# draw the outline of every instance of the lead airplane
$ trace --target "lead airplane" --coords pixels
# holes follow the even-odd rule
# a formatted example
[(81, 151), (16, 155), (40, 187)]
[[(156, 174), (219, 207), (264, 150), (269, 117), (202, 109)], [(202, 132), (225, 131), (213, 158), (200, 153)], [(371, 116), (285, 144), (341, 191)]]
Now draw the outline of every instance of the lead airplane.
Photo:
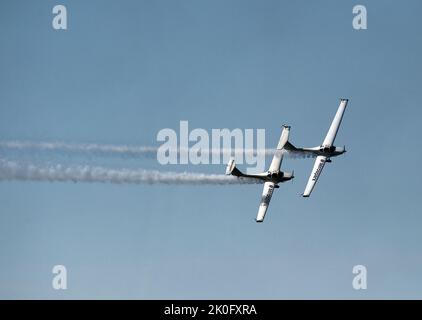
[(326, 136), (322, 144), (319, 146), (311, 148), (297, 148), (289, 142), (286, 142), (285, 149), (292, 153), (300, 153), (312, 157), (316, 157), (314, 165), (303, 194), (301, 195), (304, 197), (309, 197), (326, 163), (331, 163), (331, 158), (342, 154), (346, 152), (345, 147), (335, 147), (333, 144), (342, 120), (346, 107), (348, 103), (348, 99), (341, 99), (339, 107)]
[(295, 174), (287, 172), (282, 172), (280, 169), (284, 153), (283, 149), (288, 142), (290, 127), (284, 125), (281, 136), (269, 168), (267, 172), (256, 174), (245, 174), (237, 169), (234, 159), (231, 159), (228, 164), (226, 170), (226, 174), (238, 177), (262, 180), (264, 182), (264, 186), (261, 200), (257, 215), (256, 222), (263, 222), (270, 201), (275, 188), (279, 188), (278, 184), (293, 179)]

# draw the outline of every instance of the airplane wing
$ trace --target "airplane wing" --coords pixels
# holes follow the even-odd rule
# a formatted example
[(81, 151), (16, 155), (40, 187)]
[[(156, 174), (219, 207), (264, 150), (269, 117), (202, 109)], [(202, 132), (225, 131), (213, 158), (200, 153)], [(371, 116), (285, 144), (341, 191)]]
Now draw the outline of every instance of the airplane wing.
[(327, 158), (324, 156), (318, 156), (315, 161), (311, 174), (309, 178), (303, 194), (303, 197), (309, 197), (324, 167)]
[(278, 171), (280, 168), (283, 157), (283, 150), (282, 150), (288, 141), (290, 129), (290, 126), (283, 126), (283, 129), (281, 134), (280, 139), (275, 152), (271, 163), (269, 169), (270, 172)]
[(275, 183), (271, 182), (265, 182), (264, 185), (261, 201), (258, 212), (256, 220), (258, 222), (263, 222), (270, 201), (274, 190)]
[(348, 102), (348, 99), (341, 99), (341, 101), (339, 107), (335, 116), (332, 122), (328, 132), (324, 140), (322, 145), (328, 147), (332, 146), (336, 137), (337, 133), (343, 117), (344, 112)]
[[(283, 149), (285, 145), (288, 141), (290, 129), (290, 126), (283, 126), (283, 128), (278, 145), (277, 144), (276, 150), (269, 168), (270, 172), (279, 171), (283, 157)], [(275, 182), (265, 182), (264, 185), (261, 201), (258, 212), (256, 220), (258, 222), (263, 222), (264, 218), (275, 187)]]

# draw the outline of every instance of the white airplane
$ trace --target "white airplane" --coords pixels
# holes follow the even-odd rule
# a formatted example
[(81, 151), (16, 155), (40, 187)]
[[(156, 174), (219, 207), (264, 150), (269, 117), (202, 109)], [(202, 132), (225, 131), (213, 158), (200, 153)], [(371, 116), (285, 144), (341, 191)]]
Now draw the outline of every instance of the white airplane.
[(234, 159), (231, 159), (228, 164), (226, 170), (226, 174), (244, 178), (258, 179), (264, 181), (264, 186), (261, 201), (257, 215), (256, 222), (263, 222), (270, 201), (274, 190), (274, 188), (279, 188), (278, 183), (284, 182), (294, 178), (294, 173), (284, 172), (280, 171), (280, 168), (283, 157), (283, 149), (288, 142), (290, 127), (284, 125), (278, 145), (269, 168), (267, 172), (256, 174), (245, 174), (239, 171), (236, 167)]
[(303, 194), (301, 195), (304, 197), (309, 197), (320, 175), (325, 164), (331, 162), (331, 158), (342, 154), (346, 152), (345, 147), (335, 147), (333, 144), (343, 117), (346, 107), (348, 103), (348, 99), (341, 99), (339, 107), (326, 136), (321, 146), (310, 148), (298, 148), (294, 146), (289, 142), (286, 143), (284, 148), (290, 152), (304, 154), (316, 158), (312, 171)]

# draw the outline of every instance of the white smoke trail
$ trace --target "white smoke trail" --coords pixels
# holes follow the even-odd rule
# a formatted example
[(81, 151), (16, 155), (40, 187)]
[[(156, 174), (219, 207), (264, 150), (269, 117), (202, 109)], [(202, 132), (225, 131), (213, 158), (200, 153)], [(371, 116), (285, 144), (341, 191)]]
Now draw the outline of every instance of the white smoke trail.
[[(5, 149), (17, 150), (52, 151), (66, 152), (89, 153), (87, 154), (117, 155), (130, 157), (149, 156), (157, 156), (158, 147), (146, 146), (138, 146), (90, 144), (74, 144), (59, 142), (40, 142), (18, 141), (0, 141), (0, 148)], [(261, 155), (270, 156), (274, 155), (274, 149), (211, 149), (209, 150), (201, 150), (202, 153), (208, 155), (242, 155)], [(285, 155), (292, 158), (304, 158), (310, 156), (295, 152), (289, 152), (284, 150)], [(174, 150), (178, 153), (185, 152), (189, 152), (189, 149), (183, 149), (179, 148)]]
[(0, 141), (0, 148), (6, 149), (23, 150), (52, 151), (74, 152), (91, 153), (117, 154), (124, 155), (133, 156), (150, 154), (155, 155), (158, 149), (157, 147), (138, 146), (126, 146), (92, 144), (75, 144), (59, 142), (40, 142), (18, 141)]
[(82, 166), (63, 166), (59, 164), (42, 166), (28, 164), (22, 164), (4, 159), (0, 159), (0, 181), (7, 180), (65, 182), (67, 181), (80, 182), (91, 182), (112, 183), (121, 184), (125, 183), (132, 184), (151, 184), (202, 185), (211, 184), (215, 185), (236, 184), (246, 184), (261, 183), (261, 181), (256, 179), (248, 179), (216, 174), (190, 173), (165, 172), (145, 170), (119, 169), (111, 169), (102, 167)]

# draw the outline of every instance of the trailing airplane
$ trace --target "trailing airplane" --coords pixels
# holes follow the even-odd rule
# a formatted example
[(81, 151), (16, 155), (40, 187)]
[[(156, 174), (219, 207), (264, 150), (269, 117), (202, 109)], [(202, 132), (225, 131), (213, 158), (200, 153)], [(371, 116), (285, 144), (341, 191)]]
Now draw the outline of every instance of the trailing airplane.
[(333, 144), (342, 120), (346, 107), (348, 103), (348, 99), (341, 99), (339, 107), (326, 136), (322, 144), (319, 146), (311, 148), (297, 148), (289, 142), (286, 142), (284, 148), (292, 153), (299, 153), (304, 154), (310, 157), (316, 157), (314, 165), (303, 194), (301, 195), (304, 197), (309, 197), (326, 163), (331, 163), (331, 158), (342, 154), (346, 152), (345, 146), (343, 147), (335, 147)]
[(281, 136), (269, 168), (267, 172), (256, 174), (245, 174), (237, 169), (234, 159), (231, 159), (228, 164), (226, 170), (226, 174), (244, 178), (258, 179), (264, 181), (264, 186), (261, 201), (256, 220), (258, 222), (263, 222), (270, 201), (275, 188), (279, 188), (278, 184), (293, 179), (294, 177), (294, 173), (284, 172), (280, 171), (281, 164), (283, 157), (283, 149), (288, 142), (290, 127), (284, 125)]

